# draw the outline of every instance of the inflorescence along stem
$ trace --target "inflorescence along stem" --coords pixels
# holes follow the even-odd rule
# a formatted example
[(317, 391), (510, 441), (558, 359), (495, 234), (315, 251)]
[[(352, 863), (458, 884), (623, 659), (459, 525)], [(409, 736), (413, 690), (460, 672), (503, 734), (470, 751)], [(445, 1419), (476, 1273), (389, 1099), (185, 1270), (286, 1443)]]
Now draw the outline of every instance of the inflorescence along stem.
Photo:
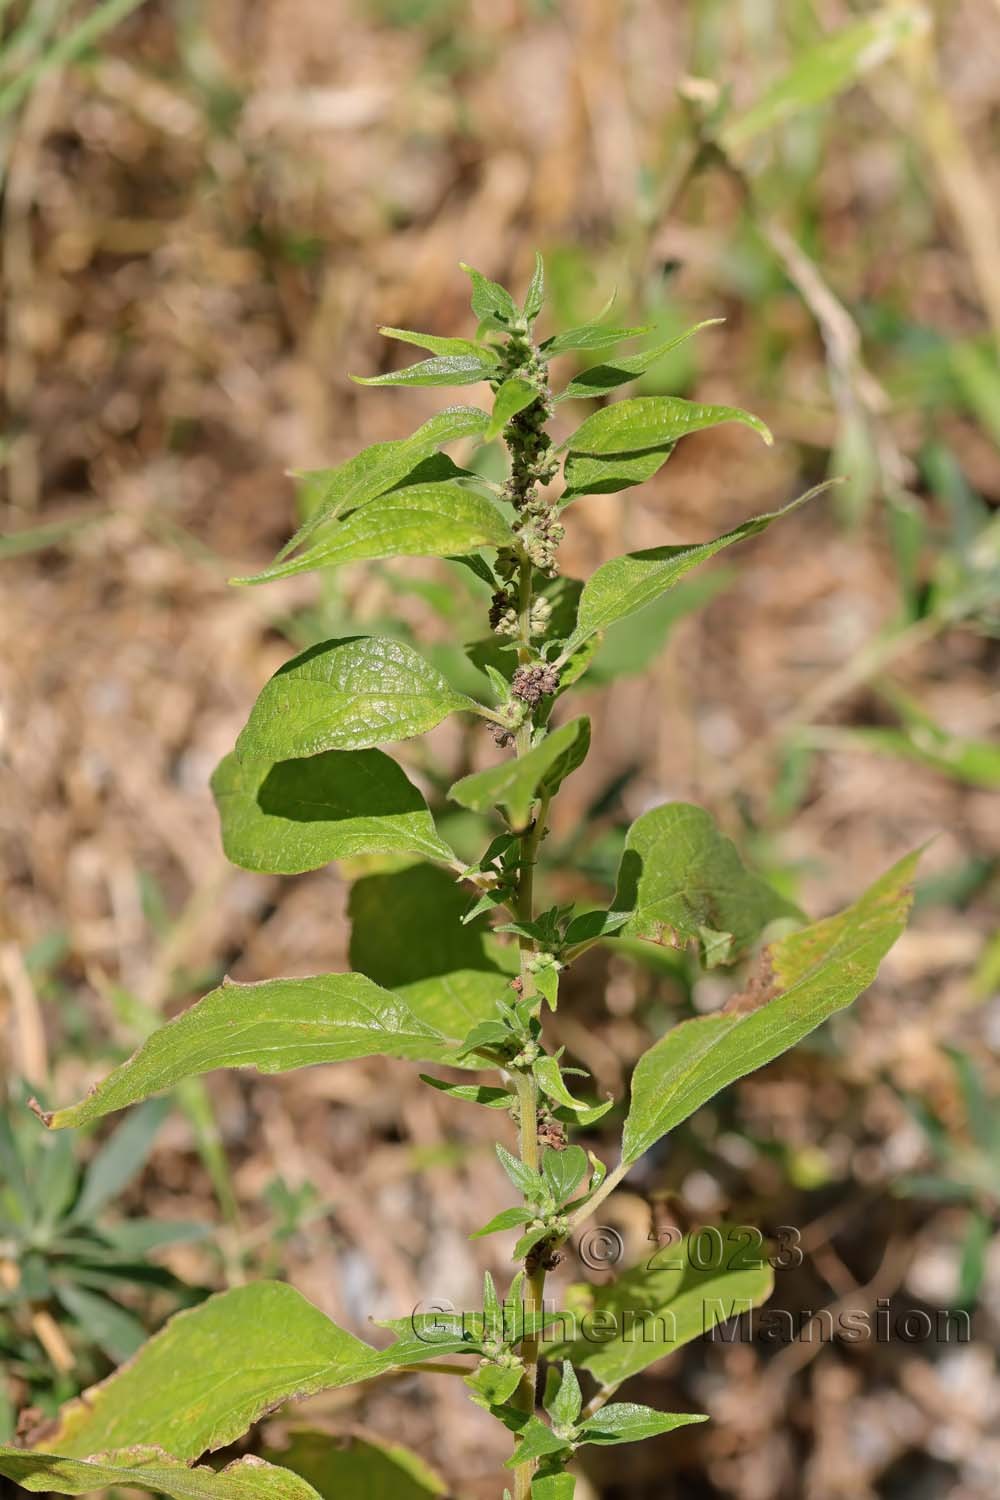
[[(556, 509), (538, 496), (537, 485), (550, 479), (555, 468), (550, 439), (544, 429), (552, 410), (546, 364), (524, 330), (513, 333), (505, 350), (505, 374), (515, 372), (537, 384), (539, 396), (503, 429), (512, 466), (505, 490), (517, 513), (514, 531), (519, 543), (517, 553), (505, 561), (506, 586), (494, 598), (493, 627), (516, 637), (518, 665), (513, 684), (514, 710), (524, 709), (520, 722), (510, 724), (517, 757), (531, 749), (534, 709), (542, 696), (553, 691), (558, 681), (536, 658), (531, 636), (539, 623), (532, 583), (536, 567), (552, 575), (555, 571), (555, 549), (562, 534)], [(535, 809), (535, 818), (521, 836), (515, 908), (520, 923), (530, 923), (534, 916), (534, 869), (545, 826), (549, 799), (541, 798)], [(540, 1159), (537, 1129), (538, 1087), (529, 1067), (514, 1072), (519, 1108), (520, 1158), (525, 1165), (537, 1172)], [(524, 1373), (515, 1398), (522, 1410), (535, 1411), (539, 1338), (534, 1330), (521, 1344)], [(525, 1263), (524, 1309), (529, 1329), (542, 1311), (546, 1271), (543, 1259), (529, 1254)], [(533, 994), (534, 982), (529, 963), (538, 946), (529, 936), (521, 935), (520, 988), (522, 998)], [(530, 1500), (534, 1462), (529, 1460), (515, 1469), (515, 1500)]]

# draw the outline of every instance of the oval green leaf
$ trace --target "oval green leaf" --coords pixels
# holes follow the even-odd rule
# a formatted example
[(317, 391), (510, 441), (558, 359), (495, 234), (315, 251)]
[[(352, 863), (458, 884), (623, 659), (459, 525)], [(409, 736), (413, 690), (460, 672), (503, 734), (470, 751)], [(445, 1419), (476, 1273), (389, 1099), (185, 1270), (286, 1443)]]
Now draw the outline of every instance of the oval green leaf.
[(522, 410), (539, 398), (539, 391), (530, 383), (521, 377), (512, 377), (504, 382), (497, 391), (490, 423), (484, 437), (486, 441), (495, 439), (506, 425)]
[(477, 353), (455, 355), (435, 356), (400, 370), (371, 377), (349, 376), (354, 383), (365, 386), (399, 386), (422, 387), (457, 386), (475, 383), (490, 379), (495, 369), (495, 362)]
[(480, 323), (506, 332), (520, 320), (520, 314), (516, 304), (508, 291), (500, 284), (491, 280), (466, 263), (460, 262), (460, 267), (472, 280), (471, 307)]
[(652, 809), (634, 822), (627, 834), (613, 905), (614, 912), (631, 912), (621, 934), (681, 948), (707, 930), (728, 935), (725, 953), (714, 960), (734, 963), (744, 955), (768, 924), (781, 917), (803, 920), (800, 910), (744, 867), (734, 844), (719, 831), (710, 815), (699, 807), (675, 801)]
[(379, 750), (329, 751), (313, 756), (278, 762), (243, 760), (233, 753), (225, 757), (214, 773), (211, 784), (220, 820), (223, 846), (228, 860), (242, 868), (265, 873), (296, 874), (316, 869), (330, 861), (363, 855), (414, 852), (431, 859), (453, 860), (455, 856), (437, 832), (424, 799), (395, 761)]
[(77, 1105), (41, 1115), (51, 1128), (81, 1125), (171, 1088), (186, 1078), (221, 1068), (251, 1067), (270, 1073), (376, 1055), (431, 1061), (446, 1061), (457, 1044), (418, 1016), (403, 999), (382, 989), (363, 974), (345, 973), (238, 984), (228, 980), (153, 1033), (131, 1057), (117, 1067)]
[(175, 1315), (126, 1365), (62, 1409), (53, 1431), (45, 1433), (46, 1452), (79, 1459), (140, 1445), (158, 1446), (183, 1461), (234, 1442), (260, 1417), (285, 1402), (368, 1379), (392, 1369), (416, 1364), (461, 1350), (462, 1337), (443, 1337), (427, 1344), (406, 1331), (388, 1349), (378, 1350), (339, 1327), (291, 1286), (273, 1281), (260, 1281), (217, 1294), (195, 1308)]
[(542, 343), (541, 349), (546, 359), (572, 351), (595, 351), (612, 347), (620, 342), (651, 332), (652, 325), (639, 325), (631, 327), (617, 327), (606, 325), (596, 320), (550, 337)]
[(427, 483), (395, 488), (374, 498), (333, 527), (301, 555), (274, 564), (257, 575), (231, 579), (234, 584), (253, 585), (317, 569), (398, 556), (452, 556), (484, 546), (503, 547), (514, 545), (514, 537), (498, 508), (488, 496), (457, 483)]
[(582, 1424), (578, 1441), (582, 1443), (608, 1445), (640, 1441), (672, 1431), (682, 1426), (709, 1420), (707, 1415), (686, 1413), (666, 1413), (631, 1403), (616, 1403), (602, 1408)]
[(608, 391), (637, 378), (670, 352), (704, 328), (722, 323), (724, 318), (706, 319), (682, 333), (648, 349), (632, 355), (617, 357), (582, 372), (573, 378), (560, 393), (556, 400), (600, 397)]
[(519, 757), (512, 757), (495, 766), (462, 778), (449, 789), (448, 797), (473, 811), (487, 811), (496, 806), (505, 806), (512, 829), (519, 830), (527, 826), (535, 799), (542, 789), (553, 794), (564, 778), (584, 760), (590, 743), (590, 721), (584, 715), (551, 732), (535, 747)]
[(602, 455), (567, 453), (564, 463), (563, 475), (566, 487), (558, 502), (564, 506), (582, 495), (616, 493), (643, 483), (659, 471), (671, 456), (675, 444), (670, 442), (662, 445), (624, 454)]
[(731, 422), (739, 422), (757, 432), (768, 445), (773, 441), (770, 431), (760, 419), (741, 409), (725, 406), (704, 405), (673, 397), (649, 396), (626, 400), (605, 408), (589, 416), (566, 442), (569, 451), (596, 455), (633, 452), (673, 442), (692, 432)]
[[(703, 1254), (696, 1233), (655, 1250), (645, 1263), (622, 1273), (610, 1285), (573, 1287), (569, 1301), (576, 1311), (575, 1338), (553, 1350), (545, 1349), (547, 1359), (570, 1358), (575, 1365), (587, 1368), (601, 1386), (615, 1386), (711, 1330), (713, 1326), (763, 1303), (771, 1293), (774, 1277), (761, 1249), (747, 1246), (746, 1231), (741, 1226), (713, 1225), (708, 1254)], [(587, 1338), (588, 1320), (611, 1337)]]
[(313, 755), (326, 750), (358, 750), (419, 735), (455, 711), (482, 711), (471, 699), (454, 691), (440, 672), (408, 645), (392, 638), (359, 636), (323, 642), (286, 663), (265, 685), (237, 742), (236, 754), (250, 759), (279, 761)]
[(444, 444), (464, 438), (481, 436), (489, 422), (487, 413), (475, 407), (454, 406), (437, 413), (406, 439), (383, 442), (367, 447), (337, 468), (307, 472), (300, 476), (315, 495), (313, 507), (303, 524), (278, 553), (275, 561), (281, 561), (309, 538), (324, 523), (362, 504), (401, 482), (424, 460), (434, 454)]
[(829, 481), (813, 488), (782, 509), (753, 518), (712, 541), (703, 543), (660, 547), (624, 555), (599, 567), (587, 582), (581, 594), (576, 626), (559, 659), (565, 660), (592, 635), (650, 603), (676, 584), (690, 570), (732, 544), (763, 531), (774, 521), (789, 514), (831, 486), (835, 481)]
[(441, 337), (431, 334), (381, 325), (378, 330), (382, 336), (412, 345), (423, 348), (438, 356), (467, 357), (494, 364), (497, 362), (497, 356), (488, 346), (458, 337)]

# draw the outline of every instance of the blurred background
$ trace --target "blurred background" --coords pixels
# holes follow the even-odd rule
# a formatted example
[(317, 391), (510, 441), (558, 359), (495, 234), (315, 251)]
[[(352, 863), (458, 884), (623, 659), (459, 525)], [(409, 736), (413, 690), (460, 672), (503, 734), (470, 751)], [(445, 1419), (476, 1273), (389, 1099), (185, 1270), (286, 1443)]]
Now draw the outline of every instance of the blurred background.
[[(552, 897), (599, 898), (610, 886), (627, 822), (665, 798), (701, 801), (769, 877), (818, 916), (838, 908), (911, 846), (929, 839), (913, 922), (868, 997), (793, 1053), (700, 1111), (603, 1210), (636, 1261), (662, 1223), (732, 1222), (799, 1230), (803, 1262), (778, 1273), (775, 1299), (806, 1331), (819, 1309), (968, 1314), (968, 1338), (697, 1342), (628, 1387), (633, 1400), (712, 1413), (706, 1427), (585, 1460), (580, 1500), (985, 1500), (996, 1495), (1000, 1420), (1000, 923), (1000, 651), (1000, 3), (870, 4), (834, 0), (0, 0), (3, 586), (0, 1238), (0, 1438), (26, 1406), (45, 1412), (108, 1371), (176, 1308), (243, 1278), (283, 1276), (353, 1331), (431, 1297), (473, 1298), (485, 1266), (504, 1276), (503, 1244), (466, 1238), (508, 1193), (491, 1151), (495, 1120), (423, 1087), (410, 1065), (375, 1060), (278, 1078), (217, 1074), (88, 1137), (42, 1138), (25, 1096), (64, 1104), (227, 971), (242, 979), (349, 968), (348, 883), (336, 868), (284, 881), (227, 867), (207, 785), (268, 675), (291, 653), (352, 625), (420, 637), (458, 682), (472, 671), (460, 644), (483, 634), (482, 600), (441, 563), (395, 563), (236, 591), (225, 580), (269, 561), (307, 503), (290, 472), (340, 463), (363, 444), (404, 435), (453, 396), (435, 391), (359, 391), (346, 377), (392, 367), (376, 323), (470, 334), (464, 259), (523, 293), (537, 246), (547, 257), (547, 331), (592, 317), (617, 287), (617, 316), (668, 331), (725, 317), (643, 377), (642, 390), (747, 405), (775, 430), (772, 450), (736, 426), (690, 437), (649, 486), (574, 504), (562, 557), (570, 575), (630, 548), (706, 538), (836, 472), (846, 485), (692, 578), (604, 644), (581, 707), (594, 716), (595, 750), (564, 791), (550, 841)], [(386, 1455), (385, 1496), (499, 1500), (506, 1436), (448, 1380), (410, 1376), (324, 1397), (266, 1425), (261, 1445), (282, 1449), (302, 1423), (334, 1435), (376, 1431), (415, 1447), (430, 1468), (404, 1476)], [(720, 982), (673, 953), (644, 948), (639, 968), (597, 949), (573, 971), (552, 1032), (618, 1101), (637, 1055), (675, 1019), (718, 1003)], [(432, 799), (482, 755), (482, 735), (453, 725), (400, 754)], [(442, 831), (473, 856), (482, 830), (455, 817)], [(609, 1157), (622, 1113), (613, 1110), (586, 1143)], [(567, 1254), (562, 1281), (607, 1278)]]

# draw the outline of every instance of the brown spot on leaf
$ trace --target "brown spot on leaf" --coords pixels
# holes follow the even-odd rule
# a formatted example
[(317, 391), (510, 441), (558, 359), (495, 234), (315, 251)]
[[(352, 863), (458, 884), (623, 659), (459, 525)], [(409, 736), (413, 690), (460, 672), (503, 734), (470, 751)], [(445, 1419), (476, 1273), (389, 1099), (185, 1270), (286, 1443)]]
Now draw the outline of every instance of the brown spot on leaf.
[(774, 972), (770, 951), (766, 948), (760, 956), (757, 973), (751, 976), (744, 990), (730, 997), (723, 1008), (723, 1014), (750, 1014), (775, 998), (780, 993)]

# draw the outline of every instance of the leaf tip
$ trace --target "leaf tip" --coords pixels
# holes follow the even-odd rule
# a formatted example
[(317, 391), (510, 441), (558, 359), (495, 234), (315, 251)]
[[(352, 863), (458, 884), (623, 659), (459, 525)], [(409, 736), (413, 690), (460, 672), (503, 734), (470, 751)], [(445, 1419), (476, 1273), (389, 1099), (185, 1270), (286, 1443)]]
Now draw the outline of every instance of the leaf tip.
[(31, 1096), (27, 1102), (28, 1107), (47, 1128), (52, 1128), (55, 1115), (54, 1111), (47, 1111), (43, 1109), (35, 1096)]

